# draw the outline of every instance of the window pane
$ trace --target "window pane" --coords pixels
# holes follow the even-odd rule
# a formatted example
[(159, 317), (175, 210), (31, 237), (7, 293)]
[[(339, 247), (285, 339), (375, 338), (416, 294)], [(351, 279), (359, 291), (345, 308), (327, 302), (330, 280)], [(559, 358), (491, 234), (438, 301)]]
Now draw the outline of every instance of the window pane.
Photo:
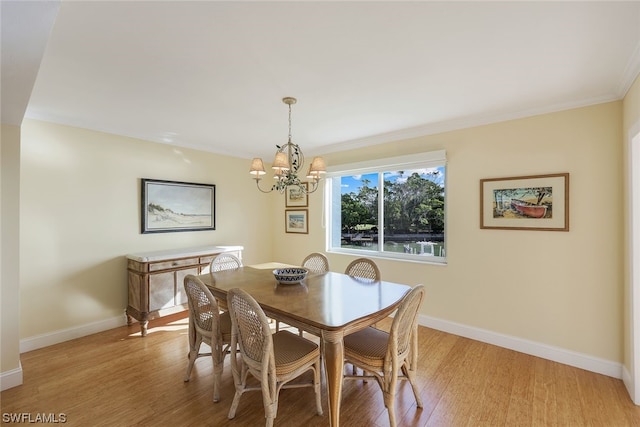
[(430, 152), (409, 156), (404, 156), (349, 165), (344, 165), (343, 171), (331, 172), (328, 178), (330, 199), (327, 208), (329, 222), (327, 228), (330, 251), (395, 259), (446, 263), (445, 236), (445, 173), (446, 156), (444, 152)]
[(429, 256), (444, 256), (444, 167), (384, 172), (384, 216), (383, 251), (396, 252)]
[(370, 174), (344, 176), (340, 177), (340, 198), (341, 238), (340, 247), (377, 251), (378, 247), (378, 202), (379, 198), (378, 173), (368, 173)]

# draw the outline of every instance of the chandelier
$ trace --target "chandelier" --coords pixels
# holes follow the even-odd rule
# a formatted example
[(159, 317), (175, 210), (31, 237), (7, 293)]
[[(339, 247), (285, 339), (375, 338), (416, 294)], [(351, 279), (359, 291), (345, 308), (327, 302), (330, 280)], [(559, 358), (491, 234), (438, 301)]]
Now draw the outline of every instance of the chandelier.
[(274, 171), (274, 178), (276, 181), (272, 186), (270, 190), (263, 190), (260, 186), (261, 176), (266, 174), (263, 163), (262, 158), (254, 158), (251, 164), (250, 173), (256, 181), (257, 188), (264, 193), (268, 193), (275, 190), (283, 194), (287, 187), (296, 186), (304, 193), (311, 193), (316, 191), (322, 174), (326, 173), (326, 169), (323, 157), (314, 157), (310, 165), (306, 178), (309, 184), (309, 189), (298, 176), (298, 171), (301, 170), (304, 164), (304, 158), (301, 148), (296, 144), (292, 143), (291, 128), (291, 106), (297, 102), (296, 98), (290, 97), (285, 97), (281, 101), (288, 105), (289, 113), (289, 130), (287, 143), (281, 146), (276, 145), (277, 150), (272, 167)]

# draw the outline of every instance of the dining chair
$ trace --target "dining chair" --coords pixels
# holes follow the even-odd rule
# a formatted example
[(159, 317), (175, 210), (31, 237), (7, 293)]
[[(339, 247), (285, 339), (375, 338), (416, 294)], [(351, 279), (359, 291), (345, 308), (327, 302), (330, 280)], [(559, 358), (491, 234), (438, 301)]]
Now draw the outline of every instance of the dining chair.
[[(189, 345), (188, 364), (184, 382), (189, 381), (194, 364), (197, 358), (204, 356), (211, 356), (213, 363), (213, 401), (218, 402), (220, 397), (219, 393), (220, 381), (223, 371), (224, 357), (231, 347), (231, 319), (228, 311), (221, 314), (216, 300), (203, 282), (193, 275), (187, 275), (184, 280), (184, 286), (188, 300), (189, 314)], [(211, 348), (211, 353), (200, 353), (201, 343), (207, 343)]]
[[(326, 256), (322, 253), (314, 252), (305, 257), (301, 265), (302, 267), (306, 268), (309, 272), (321, 274), (329, 271), (329, 262)], [(280, 322), (276, 320), (275, 328), (276, 332), (280, 330)], [(299, 336), (303, 336), (303, 331), (298, 328)]]
[[(301, 265), (303, 267), (309, 270), (309, 272), (321, 274), (329, 271), (329, 262), (327, 258), (324, 254), (320, 253), (314, 252), (305, 257)], [(275, 328), (278, 332), (280, 328), (280, 322), (276, 320)], [(299, 336), (303, 336), (303, 332), (302, 329), (298, 329)]]
[(210, 264), (210, 272), (215, 272), (225, 270), (235, 269), (239, 268), (243, 266), (242, 261), (236, 256), (230, 253), (225, 253), (223, 252), (215, 257)]
[[(210, 263), (209, 270), (211, 273), (226, 270), (231, 270), (239, 268), (243, 266), (242, 261), (236, 256), (231, 253), (223, 252), (216, 256)], [(227, 311), (226, 300), (218, 300), (219, 309)]]
[(408, 380), (411, 385), (417, 406), (422, 408), (423, 404), (417, 388), (416, 377), (418, 354), (417, 315), (423, 299), (425, 291), (423, 285), (417, 285), (404, 297), (395, 315), (389, 333), (370, 327), (344, 337), (344, 347), (345, 361), (359, 367), (363, 370), (363, 375), (345, 375), (344, 379), (352, 379), (375, 378), (382, 389), (384, 403), (387, 408), (391, 427), (396, 427), (395, 412), (395, 397), (398, 380)]
[[(381, 276), (379, 269), (373, 260), (366, 258), (359, 258), (352, 261), (345, 270), (345, 274), (356, 278), (363, 279), (369, 282), (379, 281)], [(357, 369), (356, 365), (353, 365), (353, 375), (357, 375)], [(371, 325), (375, 328), (377, 324)]]
[[(267, 427), (272, 426), (277, 415), (279, 393), (282, 388), (314, 387), (317, 414), (322, 416), (320, 370), (320, 353), (317, 344), (286, 331), (280, 331), (272, 334), (267, 317), (255, 299), (242, 289), (234, 288), (227, 292), (227, 303), (231, 314), (232, 330), (232, 347), (238, 343), (240, 356), (239, 361), (235, 352), (230, 356), (235, 389), (235, 394), (228, 416), (229, 420), (234, 418), (241, 396), (246, 391), (261, 390), (262, 392)], [(290, 382), (309, 370), (313, 371), (313, 379), (311, 383)], [(249, 374), (262, 383), (258, 386), (247, 386), (247, 379)]]
[(380, 281), (380, 273), (379, 269), (373, 260), (366, 258), (359, 258), (352, 261), (347, 267), (344, 274), (354, 277), (371, 280), (372, 281)]
[(314, 252), (305, 257), (303, 261), (301, 266), (307, 268), (310, 272), (317, 273), (324, 273), (330, 270), (329, 266), (329, 262), (326, 256), (322, 253)]

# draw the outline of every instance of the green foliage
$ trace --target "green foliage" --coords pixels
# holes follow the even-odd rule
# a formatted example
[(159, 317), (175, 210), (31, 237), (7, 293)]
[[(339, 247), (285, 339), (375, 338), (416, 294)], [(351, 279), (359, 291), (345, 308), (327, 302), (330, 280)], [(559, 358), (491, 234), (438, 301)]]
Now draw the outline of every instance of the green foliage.
[[(406, 180), (384, 181), (384, 218), (385, 228), (388, 233), (407, 233), (430, 232), (440, 233), (444, 231), (444, 188), (438, 184), (413, 172)], [(369, 187), (370, 182), (365, 180), (357, 193), (342, 194), (342, 225), (345, 230), (354, 230), (365, 224), (378, 225), (378, 189)]]
[(402, 233), (431, 232), (442, 232), (444, 228), (444, 188), (430, 180), (414, 172), (404, 182), (400, 180), (395, 182), (385, 181), (385, 224), (389, 232)]
[(504, 189), (494, 190), (494, 201), (498, 203), (498, 197), (503, 198), (509, 199), (518, 198), (516, 199), (524, 198), (527, 196), (531, 196), (535, 197), (536, 201), (534, 202), (536, 205), (540, 205), (545, 197), (552, 195), (552, 187), (532, 187), (528, 188), (524, 188)]

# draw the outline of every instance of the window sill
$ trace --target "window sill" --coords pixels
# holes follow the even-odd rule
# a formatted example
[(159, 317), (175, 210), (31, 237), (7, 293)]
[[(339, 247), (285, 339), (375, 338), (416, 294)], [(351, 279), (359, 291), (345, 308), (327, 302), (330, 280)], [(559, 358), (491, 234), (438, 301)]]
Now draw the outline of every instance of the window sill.
[(404, 262), (424, 264), (440, 266), (447, 266), (447, 258), (443, 257), (422, 255), (418, 255), (387, 252), (371, 251), (347, 249), (330, 248), (327, 249), (327, 253), (370, 258), (375, 259), (381, 259)]

